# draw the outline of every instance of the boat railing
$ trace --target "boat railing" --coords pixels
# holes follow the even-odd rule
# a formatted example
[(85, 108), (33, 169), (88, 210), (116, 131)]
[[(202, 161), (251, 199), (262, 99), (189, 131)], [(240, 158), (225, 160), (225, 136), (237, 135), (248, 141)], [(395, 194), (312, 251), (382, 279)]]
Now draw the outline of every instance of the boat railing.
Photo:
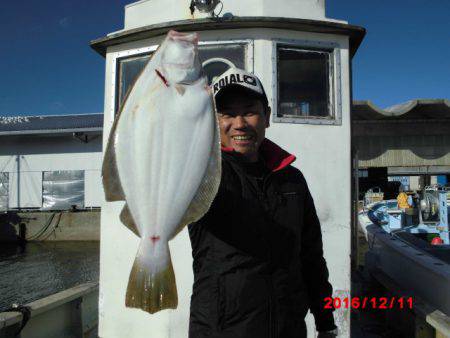
[(76, 286), (71, 288), (27, 304), (23, 306), (17, 306), (12, 308), (6, 312), (0, 312), (0, 338), (13, 337), (27, 338), (54, 337), (81, 337), (86, 338), (97, 337), (98, 325), (98, 283), (94, 282), (90, 282)]
[[(450, 317), (435, 307), (426, 302), (421, 298), (416, 295), (413, 298), (413, 306), (412, 311), (415, 323), (414, 336), (419, 337), (441, 338), (450, 337)], [(398, 298), (402, 297), (405, 298), (411, 297), (411, 293), (403, 288), (395, 281), (385, 273), (377, 268), (371, 271), (371, 275), (390, 292)], [(431, 328), (431, 333), (429, 329), (429, 328)]]

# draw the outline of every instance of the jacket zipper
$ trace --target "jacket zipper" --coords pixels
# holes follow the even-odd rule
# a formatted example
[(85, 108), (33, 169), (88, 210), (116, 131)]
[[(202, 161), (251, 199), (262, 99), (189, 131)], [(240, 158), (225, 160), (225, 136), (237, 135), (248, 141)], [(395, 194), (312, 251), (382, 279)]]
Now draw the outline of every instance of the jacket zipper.
[(268, 276), (266, 280), (267, 280), (268, 287), (269, 293), (269, 337), (272, 338), (278, 338), (277, 327), (277, 320), (275, 304), (274, 297), (273, 286), (272, 281), (270, 276)]
[[(277, 322), (275, 305), (273, 287), (271, 276), (267, 276), (267, 280), (269, 295), (269, 338), (278, 338), (277, 331)], [(265, 199), (266, 196), (268, 183), (270, 178), (272, 177), (274, 172), (270, 171), (266, 176), (263, 181), (262, 189), (262, 193)]]
[[(268, 286), (269, 298), (268, 307), (269, 305), (269, 338), (278, 338), (277, 327), (277, 321), (275, 305), (274, 297), (273, 284), (270, 275), (266, 277), (266, 281)], [(258, 191), (256, 192), (259, 198), (263, 197), (265, 201), (266, 193), (266, 188), (268, 184), (269, 179), (273, 176), (274, 172), (270, 171), (264, 178), (262, 186), (262, 197)]]
[[(269, 184), (269, 179), (271, 179), (274, 174), (274, 172), (270, 172), (264, 179), (262, 187), (262, 193), (264, 200), (265, 204), (269, 204), (265, 207), (267, 207), (267, 211), (271, 217), (274, 217), (274, 214), (276, 210), (276, 206), (278, 205), (279, 201), (280, 200), (278, 200), (274, 203), (272, 200), (270, 203), (265, 202), (267, 201), (267, 188)], [(280, 197), (279, 196), (278, 192), (275, 192), (276, 196), (274, 196), (278, 199)]]
[(275, 172), (269, 172), (264, 179), (263, 184), (262, 191), (263, 189), (263, 194), (266, 195), (266, 189), (267, 183), (269, 179), (273, 174)]

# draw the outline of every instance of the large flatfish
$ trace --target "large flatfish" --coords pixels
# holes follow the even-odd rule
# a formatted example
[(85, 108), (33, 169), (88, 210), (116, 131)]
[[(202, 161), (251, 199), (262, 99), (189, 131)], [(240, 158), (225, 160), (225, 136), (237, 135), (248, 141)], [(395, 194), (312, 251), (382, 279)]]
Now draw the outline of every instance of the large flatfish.
[(126, 306), (140, 309), (152, 313), (165, 309), (177, 307), (178, 301), (175, 279), (168, 243), (184, 226), (201, 218), (208, 210), (217, 192), (220, 181), (221, 169), (219, 132), (213, 97), (199, 61), (197, 48), (198, 38), (197, 33), (187, 34), (170, 31), (165, 39), (149, 61), (129, 92), (112, 127), (104, 157), (102, 172), (103, 184), (107, 201), (126, 201), (120, 216), (121, 221), (140, 238), (139, 248), (130, 275), (126, 293)]

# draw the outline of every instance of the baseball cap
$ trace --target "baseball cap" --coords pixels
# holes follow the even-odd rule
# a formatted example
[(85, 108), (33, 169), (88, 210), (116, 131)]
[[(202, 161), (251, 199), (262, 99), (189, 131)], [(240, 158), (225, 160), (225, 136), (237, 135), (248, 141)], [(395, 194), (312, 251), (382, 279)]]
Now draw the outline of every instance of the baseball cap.
[(268, 100), (265, 91), (261, 82), (257, 76), (253, 74), (242, 69), (236, 68), (231, 68), (212, 81), (211, 87), (216, 98), (221, 94), (227, 89), (232, 87), (235, 88), (241, 88), (248, 91), (262, 99), (264, 104), (268, 105)]

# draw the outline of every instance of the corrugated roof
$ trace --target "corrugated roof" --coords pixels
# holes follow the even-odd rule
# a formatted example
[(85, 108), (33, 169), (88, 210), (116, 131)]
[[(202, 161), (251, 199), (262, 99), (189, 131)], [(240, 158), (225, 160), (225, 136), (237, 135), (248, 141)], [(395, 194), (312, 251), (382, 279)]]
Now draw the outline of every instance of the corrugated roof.
[(370, 101), (353, 101), (352, 114), (353, 120), (411, 120), (450, 119), (450, 101), (446, 99), (415, 99), (383, 109), (376, 106)]
[(31, 134), (58, 133), (71, 132), (101, 131), (103, 127), (103, 113), (97, 113), (95, 114), (51, 115), (37, 116), (0, 116), (0, 135)]

